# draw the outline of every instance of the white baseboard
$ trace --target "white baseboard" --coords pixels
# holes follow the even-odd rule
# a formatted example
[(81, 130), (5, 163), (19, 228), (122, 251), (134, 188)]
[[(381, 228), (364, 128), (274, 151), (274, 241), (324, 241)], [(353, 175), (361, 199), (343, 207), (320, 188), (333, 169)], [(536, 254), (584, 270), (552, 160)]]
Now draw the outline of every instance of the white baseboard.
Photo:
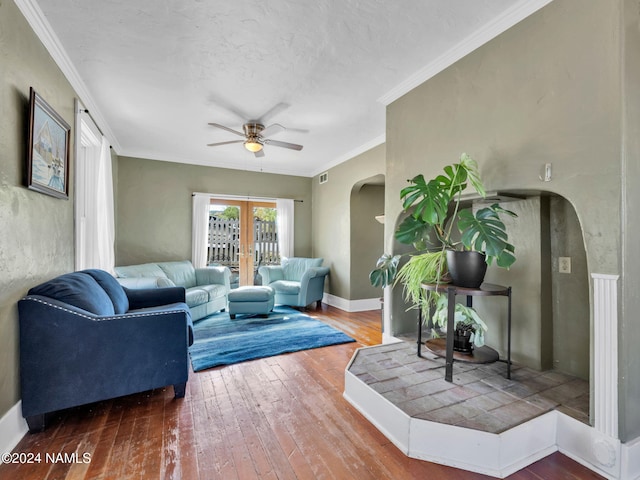
[(354, 312), (374, 310), (381, 310), (381, 302), (380, 298), (375, 298), (352, 300), (345, 299), (328, 293), (324, 293), (322, 301), (327, 304), (348, 312)]
[(640, 480), (640, 438), (637, 438), (629, 443), (622, 444), (621, 461), (622, 464), (621, 469), (621, 478), (633, 480)]
[(7, 453), (12, 451), (28, 431), (27, 425), (21, 414), (21, 403), (19, 400), (0, 420), (0, 453)]

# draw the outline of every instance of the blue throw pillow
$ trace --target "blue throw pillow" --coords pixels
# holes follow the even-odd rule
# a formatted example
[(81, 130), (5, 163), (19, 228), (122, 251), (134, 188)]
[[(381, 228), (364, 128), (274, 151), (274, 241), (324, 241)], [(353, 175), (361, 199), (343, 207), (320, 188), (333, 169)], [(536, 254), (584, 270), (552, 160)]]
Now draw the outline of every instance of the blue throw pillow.
[(80, 272), (85, 273), (93, 277), (109, 296), (113, 304), (114, 308), (116, 314), (125, 314), (129, 309), (129, 303), (128, 298), (123, 288), (113, 276), (104, 270), (91, 269)]
[(85, 273), (79, 272), (76, 272), (62, 275), (29, 290), (29, 295), (38, 295), (52, 298), (85, 310), (100, 316), (105, 316), (114, 315), (115, 312), (113, 303), (105, 291), (96, 281), (93, 277)]

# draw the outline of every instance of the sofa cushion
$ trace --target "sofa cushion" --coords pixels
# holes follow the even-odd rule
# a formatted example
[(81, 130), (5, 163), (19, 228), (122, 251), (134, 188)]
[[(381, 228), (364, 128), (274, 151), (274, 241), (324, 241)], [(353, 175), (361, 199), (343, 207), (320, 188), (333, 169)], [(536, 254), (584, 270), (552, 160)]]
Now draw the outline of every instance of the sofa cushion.
[(188, 289), (197, 285), (195, 270), (191, 262), (187, 260), (187, 261), (166, 262), (158, 263), (159, 268), (163, 271), (168, 278), (173, 281), (176, 286), (182, 286)]
[(125, 314), (129, 309), (129, 302), (126, 294), (122, 287), (114, 277), (104, 270), (91, 269), (82, 271), (93, 277), (109, 296), (113, 304), (114, 308), (116, 314)]
[(169, 279), (165, 277), (146, 277), (124, 278), (118, 277), (117, 280), (121, 286), (130, 289), (141, 289), (156, 288), (175, 287), (176, 285)]
[(114, 315), (115, 311), (114, 306), (109, 296), (92, 276), (82, 272), (76, 272), (62, 275), (29, 290), (29, 295), (38, 295), (48, 297), (77, 307), (97, 315), (104, 316)]
[(144, 264), (125, 266), (120, 266), (114, 268), (118, 277), (126, 278), (147, 277), (167, 277), (163, 270), (155, 263)]
[(209, 300), (209, 294), (206, 290), (199, 287), (195, 287), (191, 288), (187, 288), (185, 294), (186, 298), (186, 302), (189, 307), (193, 307), (207, 303)]
[(208, 301), (212, 301), (218, 298), (223, 297), (227, 294), (227, 289), (225, 285), (211, 284), (213, 285), (200, 285), (196, 288), (206, 291), (208, 294)]
[(281, 263), (284, 273), (284, 279), (292, 281), (300, 281), (303, 275), (309, 268), (322, 266), (323, 258), (299, 258), (296, 257), (292, 258), (283, 258)]
[(276, 292), (276, 293), (288, 295), (298, 295), (300, 291), (300, 283), (296, 281), (278, 280), (279, 281), (272, 282), (269, 286), (273, 288)]

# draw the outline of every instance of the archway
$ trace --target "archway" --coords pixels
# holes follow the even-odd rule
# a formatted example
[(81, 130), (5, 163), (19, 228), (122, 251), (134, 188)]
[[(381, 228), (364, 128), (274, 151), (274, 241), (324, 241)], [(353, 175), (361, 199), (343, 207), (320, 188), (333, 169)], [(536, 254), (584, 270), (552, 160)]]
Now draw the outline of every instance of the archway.
[[(587, 380), (590, 376), (590, 321), (589, 280), (583, 232), (575, 209), (566, 198), (549, 192), (518, 192), (518, 197), (504, 206), (518, 213), (517, 219), (505, 219), (511, 242), (516, 246), (517, 261), (508, 271), (493, 267), (489, 268), (485, 281), (513, 287), (512, 359), (515, 363), (539, 370), (554, 370)], [(503, 302), (492, 302), (487, 299), (480, 299), (473, 304), (489, 326), (486, 342), (505, 358), (507, 346), (506, 323), (507, 310)], [(404, 302), (401, 286), (392, 290), (391, 335), (407, 338), (416, 335), (417, 312)], [(405, 253), (410, 247), (394, 242), (394, 253)], [(403, 219), (397, 218), (396, 225)]]
[(380, 297), (382, 292), (371, 286), (368, 279), (369, 273), (375, 266), (377, 260), (384, 250), (384, 228), (381, 222), (384, 215), (385, 187), (385, 176), (381, 174), (357, 182), (351, 190), (350, 203), (350, 233), (351, 237), (350, 248), (350, 281), (351, 289), (350, 300), (361, 300)]

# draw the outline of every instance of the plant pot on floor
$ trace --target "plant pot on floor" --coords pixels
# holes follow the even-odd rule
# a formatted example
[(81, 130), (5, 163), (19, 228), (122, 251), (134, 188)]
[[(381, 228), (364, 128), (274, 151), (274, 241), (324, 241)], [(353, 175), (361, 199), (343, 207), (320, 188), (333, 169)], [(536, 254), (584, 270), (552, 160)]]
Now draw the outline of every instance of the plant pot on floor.
[(461, 251), (447, 250), (446, 254), (449, 273), (451, 277), (451, 283), (456, 286), (468, 288), (478, 288), (483, 283), (487, 268), (486, 258), (484, 254), (476, 251)]

